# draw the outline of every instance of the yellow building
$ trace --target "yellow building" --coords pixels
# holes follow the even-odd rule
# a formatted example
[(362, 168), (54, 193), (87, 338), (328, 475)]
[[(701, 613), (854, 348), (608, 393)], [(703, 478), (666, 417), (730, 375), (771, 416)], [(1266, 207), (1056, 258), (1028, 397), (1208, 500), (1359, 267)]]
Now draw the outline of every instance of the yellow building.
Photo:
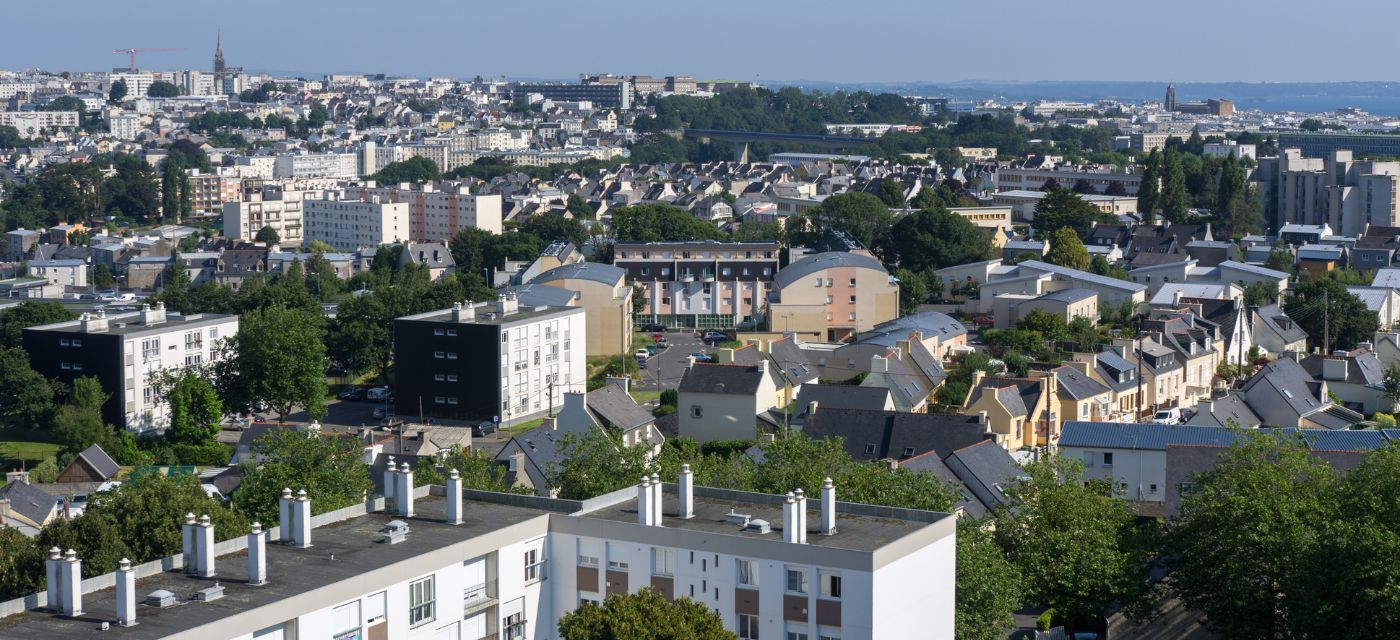
[(625, 281), (626, 271), (616, 266), (598, 263), (576, 262), (556, 267), (535, 277), (529, 284), (557, 287), (575, 292), (575, 305), (586, 309), (586, 352), (587, 356), (614, 355), (629, 351), (632, 341), (632, 289)]
[(899, 285), (876, 258), (864, 254), (848, 252), (826, 252), (805, 257), (780, 270), (775, 277), (773, 290), (769, 295), (769, 322), (771, 330), (785, 333), (794, 332), (833, 342), (843, 341), (899, 315)]

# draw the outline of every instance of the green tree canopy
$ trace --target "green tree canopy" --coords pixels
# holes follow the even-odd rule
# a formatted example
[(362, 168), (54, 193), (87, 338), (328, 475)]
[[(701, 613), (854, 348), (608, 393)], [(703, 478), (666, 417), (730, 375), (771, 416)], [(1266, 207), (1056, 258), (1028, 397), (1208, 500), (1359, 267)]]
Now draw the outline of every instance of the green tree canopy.
[(128, 90), (126, 83), (123, 81), (119, 80), (111, 84), (109, 91), (109, 101), (114, 102), (120, 102), (126, 97)]
[(699, 219), (684, 210), (665, 205), (648, 204), (620, 208), (612, 211), (614, 237), (620, 242), (670, 242), (700, 240), (722, 240), (726, 237), (714, 224)]
[(842, 231), (848, 233), (866, 247), (874, 249), (894, 224), (894, 215), (887, 204), (874, 195), (861, 192), (851, 192), (829, 197), (818, 207), (799, 219), (789, 220), (789, 233), (794, 244), (813, 244), (829, 231)]
[(981, 522), (970, 518), (959, 518), (957, 525), (955, 636), (961, 640), (1004, 640), (1015, 624), (1011, 614), (1021, 607), (1020, 599), (1023, 588), (1019, 571), (1007, 559), (988, 533), (981, 528)]
[(418, 184), (439, 179), (441, 175), (440, 169), (434, 161), (420, 155), (406, 160), (390, 163), (369, 178), (385, 184), (412, 183)]
[(1069, 227), (1082, 238), (1088, 235), (1096, 222), (1111, 222), (1114, 218), (1109, 214), (1104, 213), (1091, 203), (1069, 189), (1055, 188), (1046, 192), (1045, 196), (1036, 204), (1034, 217), (1031, 226), (1043, 235), (1049, 235), (1060, 228)]
[(0, 311), (0, 346), (17, 347), (22, 346), (22, 329), (40, 325), (69, 321), (77, 318), (76, 314), (60, 303), (47, 301), (27, 301)]
[(160, 394), (169, 404), (170, 424), (165, 437), (172, 442), (196, 445), (205, 445), (216, 441), (220, 428), (220, 421), (223, 415), (222, 404), (213, 386), (195, 368), (187, 368), (175, 373), (167, 373), (158, 380), (156, 386)]
[(161, 98), (176, 97), (180, 95), (180, 89), (172, 83), (164, 81), (154, 81), (149, 86), (147, 92), (147, 96)]
[(1186, 177), (1180, 152), (1174, 146), (1168, 146), (1162, 158), (1162, 170), (1163, 182), (1160, 200), (1160, 205), (1165, 219), (1173, 223), (1185, 221), (1191, 203), (1190, 198), (1186, 185)]
[(561, 637), (570, 640), (735, 640), (735, 634), (727, 630), (719, 614), (704, 605), (685, 597), (670, 601), (652, 589), (648, 588), (633, 593), (608, 595), (602, 604), (586, 602), (560, 618), (558, 628)]
[(244, 480), (233, 500), (235, 507), (247, 516), (268, 526), (278, 521), (278, 499), (284, 488), (290, 488), (295, 493), (304, 489), (312, 503), (313, 513), (324, 513), (363, 502), (372, 485), (367, 468), (362, 460), (362, 446), (355, 437), (348, 434), (318, 435), (288, 427), (279, 427), (271, 430), (255, 442), (254, 451), (259, 461), (244, 463)]
[(1307, 332), (1315, 348), (1351, 350), (1359, 342), (1371, 340), (1379, 325), (1377, 313), (1369, 309), (1356, 295), (1347, 290), (1347, 286), (1331, 277), (1300, 284), (1284, 303), (1284, 312)]
[(239, 411), (249, 411), (265, 407), (277, 413), (281, 421), (297, 407), (304, 408), (312, 419), (325, 416), (325, 348), (322, 340), (325, 332), (323, 317), (305, 310), (272, 306), (248, 311), (240, 317), (239, 333), (226, 339), (214, 368), (224, 405)]
[(281, 243), (280, 236), (274, 228), (270, 226), (264, 226), (259, 229), (254, 238), (255, 242), (269, 246), (275, 246)]
[(1089, 271), (1091, 264), (1091, 258), (1080, 237), (1073, 228), (1066, 226), (1053, 232), (1050, 241), (1050, 248), (1046, 258), (1046, 262), (1083, 271)]
[(31, 368), (28, 354), (21, 347), (0, 347), (0, 414), (23, 425), (33, 427), (44, 423), (53, 407), (53, 389), (45, 378)]
[(989, 259), (994, 249), (990, 238), (964, 217), (938, 207), (931, 209), (923, 209), (901, 217), (884, 239), (884, 255), (887, 261), (907, 270), (918, 272)]

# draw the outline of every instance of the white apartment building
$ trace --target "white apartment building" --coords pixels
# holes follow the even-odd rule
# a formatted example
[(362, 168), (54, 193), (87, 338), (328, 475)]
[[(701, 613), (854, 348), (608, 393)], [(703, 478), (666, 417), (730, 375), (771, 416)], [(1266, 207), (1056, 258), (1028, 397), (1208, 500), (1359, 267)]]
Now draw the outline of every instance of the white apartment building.
[(5, 82), (0, 82), (0, 99), (8, 100), (19, 95), (31, 95), (36, 91), (37, 87), (36, 83), (32, 82), (18, 81), (7, 81)]
[(394, 390), (397, 397), (415, 405), (421, 397), (424, 415), (452, 419), (492, 420), (498, 418), (503, 426), (547, 415), (553, 407), (561, 407), (565, 392), (586, 390), (586, 309), (582, 307), (521, 307), (513, 294), (507, 294), (494, 303), (469, 304), (395, 319), (394, 324), (394, 356), (398, 364)]
[(321, 197), (321, 192), (284, 189), (266, 185), (262, 191), (245, 194), (242, 199), (223, 203), (224, 236), (230, 239), (252, 241), (265, 225), (277, 232), (281, 246), (301, 246), (304, 235), (304, 200)]
[(309, 199), (304, 202), (305, 231), (302, 241), (305, 246), (316, 240), (320, 240), (341, 251), (350, 251), (362, 248), (372, 248), (408, 240), (409, 205), (402, 203), (394, 203), (373, 195), (368, 200), (342, 199), (334, 192), (328, 192), (327, 198)]
[(366, 181), (363, 186), (345, 189), (346, 197), (368, 199), (377, 197), (386, 202), (405, 203), (409, 205), (409, 236), (413, 242), (447, 242), (463, 229), (475, 227), (497, 234), (502, 233), (503, 199), (500, 194), (474, 195), (466, 183), (449, 182), (417, 185), (406, 184), (378, 185), (373, 181)]
[(126, 84), (126, 98), (131, 99), (146, 96), (150, 86), (156, 78), (149, 72), (115, 71), (108, 74), (108, 86), (120, 81)]
[[(950, 514), (843, 503), (830, 485), (780, 496), (695, 487), (688, 468), (671, 484), (651, 475), (638, 485), (581, 502), (462, 489), (461, 478), (448, 478), (445, 486), (415, 486), (412, 469), (389, 458), (383, 475), (386, 498), (311, 517), (312, 494), (287, 490), (279, 500), (283, 526), (228, 535), (202, 519), (186, 525), (183, 553), (83, 581), (77, 555), (49, 557), (50, 590), (0, 604), (0, 617), (49, 606), (64, 615), (27, 615), (5, 628), (29, 640), (66, 640), (106, 622), (122, 638), (261, 639), (554, 640), (562, 617), (583, 604), (648, 588), (668, 599), (689, 598), (717, 612), (725, 627), (744, 640), (863, 640), (872, 638), (948, 640), (953, 638), (956, 518)], [(383, 455), (369, 446), (367, 463)]]
[(1128, 195), (1136, 195), (1141, 183), (1141, 175), (1113, 170), (1088, 170), (1075, 167), (1059, 167), (1052, 169), (1006, 167), (996, 169), (993, 175), (993, 182), (998, 192), (1026, 190), (1039, 190), (1050, 180), (1054, 180), (1061, 188), (1071, 188), (1080, 180), (1085, 180), (1101, 195), (1113, 184), (1119, 184)]
[(49, 260), (30, 260), (27, 264), (29, 276), (45, 278), (52, 284), (59, 286), (86, 287), (88, 283), (86, 262), (79, 259), (53, 259)]
[(239, 201), (241, 197), (242, 180), (238, 177), (215, 174), (206, 174), (197, 169), (187, 169), (191, 186), (194, 213), (199, 214), (221, 214), (227, 202)]
[(11, 126), (16, 128), (21, 136), (32, 137), (38, 136), (44, 129), (60, 128), (64, 127), (75, 128), (79, 126), (79, 114), (75, 111), (27, 111), (23, 112), (0, 112), (0, 126)]
[(162, 303), (138, 312), (109, 316), (101, 311), (84, 315), (78, 320), (29, 328), (23, 331), (23, 343), (37, 372), (70, 385), (78, 377), (95, 376), (110, 396), (102, 408), (106, 423), (121, 425), (135, 433), (164, 430), (169, 424), (169, 405), (157, 392), (154, 375), (163, 370), (173, 371), (214, 361), (219, 341), (238, 333), (238, 316), (217, 314), (167, 315)]
[(1257, 160), (1256, 145), (1250, 144), (1242, 144), (1232, 141), (1226, 141), (1215, 143), (1205, 143), (1203, 149), (1203, 155), (1207, 157), (1221, 157), (1232, 156), (1237, 160), (1247, 157), (1253, 160)]
[(276, 163), (276, 156), (240, 156), (235, 159), (235, 163), (232, 169), (238, 177), (270, 180), (274, 178), (274, 171)]
[(357, 155), (353, 153), (325, 153), (321, 154), (289, 154), (276, 156), (274, 163), (272, 177), (282, 179), (330, 178), (351, 180), (356, 178), (359, 164)]
[(135, 139), (142, 129), (140, 116), (134, 113), (116, 112), (110, 115), (108, 119), (109, 127), (112, 136), (120, 140), (130, 141)]

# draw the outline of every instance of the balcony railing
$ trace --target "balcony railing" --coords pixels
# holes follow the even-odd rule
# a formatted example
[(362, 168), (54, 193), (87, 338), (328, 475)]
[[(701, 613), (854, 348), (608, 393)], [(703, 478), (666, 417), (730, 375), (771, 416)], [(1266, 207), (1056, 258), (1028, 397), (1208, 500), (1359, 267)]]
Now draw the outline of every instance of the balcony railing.
[(491, 606), (497, 602), (497, 580), (491, 580), (476, 585), (467, 587), (464, 591), (464, 616)]

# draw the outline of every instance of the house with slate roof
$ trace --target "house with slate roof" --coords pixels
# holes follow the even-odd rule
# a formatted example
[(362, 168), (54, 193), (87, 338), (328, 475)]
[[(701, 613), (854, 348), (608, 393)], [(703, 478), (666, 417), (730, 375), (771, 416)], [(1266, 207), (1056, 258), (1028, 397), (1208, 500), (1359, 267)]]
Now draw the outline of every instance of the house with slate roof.
[(964, 412), (970, 415), (986, 413), (988, 427), (998, 442), (1010, 452), (1030, 447), (1052, 445), (1059, 436), (1058, 384), (1054, 375), (1043, 372), (1031, 372), (1038, 377), (1023, 378), (1005, 377), (986, 377), (979, 371), (974, 373), (968, 397), (964, 404)]
[(758, 433), (758, 415), (776, 407), (778, 389), (768, 371), (768, 362), (763, 360), (754, 365), (709, 363), (695, 363), (688, 366), (678, 386), (678, 419), (679, 433), (700, 443), (718, 440), (740, 440), (756, 438)]
[(78, 454), (66, 467), (57, 474), (56, 483), (99, 483), (114, 479), (120, 470), (118, 465), (100, 446), (94, 444)]
[(627, 378), (610, 378), (603, 387), (586, 393), (565, 392), (562, 408), (554, 419), (560, 433), (573, 433), (582, 437), (603, 429), (615, 430), (620, 433), (622, 446), (646, 446), (654, 456), (664, 443), (664, 437), (655, 424), (655, 419), (651, 412), (638, 405), (628, 391), (629, 384)]
[(1384, 368), (1375, 354), (1364, 348), (1359, 348), (1351, 351), (1337, 351), (1330, 355), (1314, 354), (1304, 358), (1298, 363), (1313, 379), (1326, 381), (1328, 390), (1347, 408), (1365, 414), (1380, 412), (1393, 413), (1396, 409), (1396, 402), (1385, 397), (1382, 385), (1385, 377)]
[(27, 482), (13, 481), (0, 487), (0, 527), (14, 528), (29, 537), (34, 537), (59, 515), (56, 498)]

